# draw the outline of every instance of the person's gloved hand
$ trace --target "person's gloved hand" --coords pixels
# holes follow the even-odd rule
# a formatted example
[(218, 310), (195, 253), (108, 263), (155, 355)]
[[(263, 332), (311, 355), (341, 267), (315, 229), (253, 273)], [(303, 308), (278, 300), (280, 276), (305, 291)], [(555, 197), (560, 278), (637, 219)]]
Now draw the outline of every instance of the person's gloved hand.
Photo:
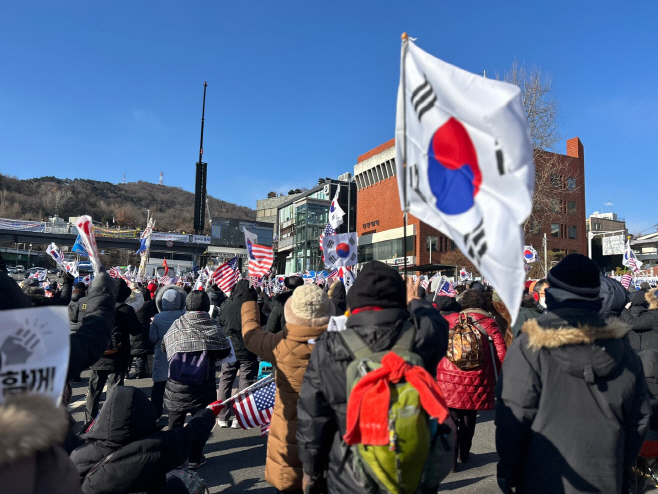
[(327, 488), (326, 479), (322, 476), (312, 476), (305, 473), (303, 475), (303, 490), (304, 494), (326, 494)]
[(219, 401), (215, 401), (207, 406), (207, 408), (214, 412), (215, 417), (217, 417), (221, 411), (221, 410), (225, 408), (226, 406)]

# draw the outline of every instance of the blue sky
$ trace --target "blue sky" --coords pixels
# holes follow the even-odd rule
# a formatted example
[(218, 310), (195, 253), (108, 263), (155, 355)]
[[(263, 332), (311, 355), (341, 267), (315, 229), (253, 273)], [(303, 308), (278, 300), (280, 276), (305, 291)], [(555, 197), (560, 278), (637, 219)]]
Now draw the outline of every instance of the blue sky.
[[(407, 31), (429, 53), (472, 72), (503, 73), (516, 61), (536, 65), (553, 76), (554, 96), (560, 103), (560, 132), (567, 138), (579, 136), (585, 145), (587, 212), (613, 210), (626, 219), (632, 232), (649, 231), (658, 221), (653, 209), (658, 121), (658, 65), (655, 60), (658, 49), (658, 3), (651, 1), (617, 2), (531, 2), (345, 1), (323, 2), (281, 1), (62, 1), (2, 3), (0, 17), (0, 172), (26, 178), (48, 175), (121, 182), (125, 171), (127, 181), (156, 181), (163, 170), (165, 183), (193, 191), (198, 150), (203, 82), (208, 80), (204, 156), (208, 164), (208, 192), (215, 197), (251, 207), (271, 190), (286, 192), (291, 188), (314, 186), (318, 178), (352, 171), (358, 156), (393, 137), (399, 66), (400, 33)], [(556, 151), (566, 152), (564, 140)]]

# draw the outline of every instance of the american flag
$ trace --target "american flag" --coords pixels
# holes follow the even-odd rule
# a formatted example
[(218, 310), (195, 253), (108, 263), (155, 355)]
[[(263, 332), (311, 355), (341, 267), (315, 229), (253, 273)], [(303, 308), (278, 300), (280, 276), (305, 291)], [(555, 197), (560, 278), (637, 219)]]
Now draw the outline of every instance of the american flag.
[(265, 424), (267, 425), (261, 425), (261, 437), (263, 437), (269, 435), (270, 429), (270, 424)]
[(324, 272), (317, 272), (316, 275), (315, 282), (317, 285), (321, 285), (325, 280), (325, 276)]
[(339, 269), (334, 269), (328, 276), (327, 278), (330, 283), (332, 284), (340, 279), (340, 274), (338, 270)]
[(420, 286), (421, 286), (426, 290), (428, 290), (429, 286), (429, 281), (427, 276), (426, 275), (422, 275), (420, 278)]
[(231, 291), (239, 279), (238, 265), (238, 261), (237, 257), (234, 257), (217, 268), (212, 275), (213, 284), (217, 284), (224, 293)]
[(159, 283), (161, 286), (166, 285), (168, 285), (172, 283), (172, 280), (168, 275), (164, 274), (166, 275), (160, 277), (159, 279)]
[(263, 285), (263, 278), (261, 277), (256, 276), (252, 276), (250, 277), (251, 285), (254, 287), (262, 287)]
[(234, 401), (233, 407), (239, 424), (243, 429), (248, 429), (260, 426), (268, 425), (270, 423), (275, 399), (276, 387), (273, 378), (269, 377), (264, 379), (262, 385), (252, 390), (248, 390)]
[(630, 274), (624, 274), (621, 279), (621, 283), (624, 287), (624, 288), (628, 289), (632, 280), (632, 275)]
[(251, 244), (248, 248), (249, 254), (249, 262), (248, 266), (249, 276), (266, 276), (270, 270), (273, 262), (274, 256), (272, 247), (259, 245), (255, 244)]
[(456, 295), (453, 284), (446, 279), (442, 277), (438, 288), (437, 289), (436, 296), (455, 297)]
[[(323, 252), (323, 240), (324, 236), (332, 235), (336, 234), (336, 230), (332, 227), (330, 223), (327, 223), (326, 227), (325, 228), (322, 232), (319, 239), (319, 247), (322, 252)], [(322, 255), (322, 260), (324, 260), (324, 252)]]

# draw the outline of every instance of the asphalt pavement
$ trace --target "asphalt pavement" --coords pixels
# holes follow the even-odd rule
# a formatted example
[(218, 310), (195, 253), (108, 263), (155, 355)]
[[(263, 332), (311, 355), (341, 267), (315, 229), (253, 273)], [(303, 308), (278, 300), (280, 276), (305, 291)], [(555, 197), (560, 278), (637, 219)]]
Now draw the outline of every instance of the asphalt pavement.
[[(204, 453), (209, 461), (196, 471), (209, 485), (211, 493), (236, 493), (245, 492), (263, 494), (275, 494), (276, 490), (264, 481), (264, 470), (266, 454), (266, 438), (261, 438), (259, 429), (246, 430), (238, 429), (221, 429), (216, 427), (206, 445)], [(482, 412), (479, 416), (470, 458), (467, 464), (458, 464), (458, 471), (449, 475), (442, 484), (440, 491), (459, 493), (499, 493), (495, 478), (495, 466), (498, 458), (495, 452), (494, 435), (493, 412)], [(84, 401), (88, 383), (89, 371), (82, 373), (82, 383), (73, 383), (73, 396), (69, 407), (80, 429), (85, 422)], [(125, 384), (140, 388), (150, 397), (152, 379), (126, 380)]]

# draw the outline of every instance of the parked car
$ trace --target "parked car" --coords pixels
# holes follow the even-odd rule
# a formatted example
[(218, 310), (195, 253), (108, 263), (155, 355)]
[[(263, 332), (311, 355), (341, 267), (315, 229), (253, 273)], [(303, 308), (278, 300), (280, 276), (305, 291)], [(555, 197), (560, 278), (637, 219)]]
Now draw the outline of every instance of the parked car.
[(25, 271), (25, 267), (22, 265), (17, 265), (16, 268), (15, 267), (17, 273), (24, 273)]
[(16, 274), (17, 272), (16, 268), (14, 267), (7, 267), (7, 272), (10, 274)]

